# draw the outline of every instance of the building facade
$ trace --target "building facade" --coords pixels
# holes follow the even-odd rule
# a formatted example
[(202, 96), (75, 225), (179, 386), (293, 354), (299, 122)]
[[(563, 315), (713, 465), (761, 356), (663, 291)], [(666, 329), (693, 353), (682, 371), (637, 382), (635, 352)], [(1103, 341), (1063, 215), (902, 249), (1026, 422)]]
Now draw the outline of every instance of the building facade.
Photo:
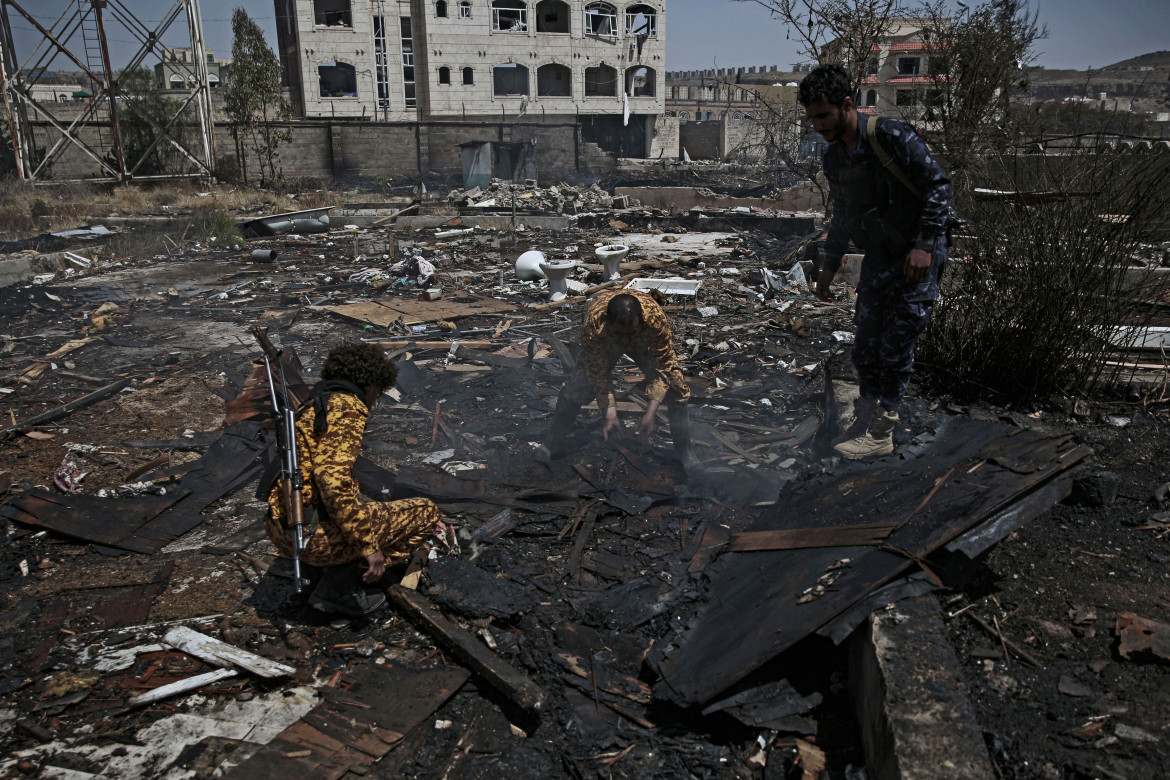
[(930, 44), (926, 41), (919, 21), (911, 19), (897, 19), (892, 21), (888, 34), (871, 48), (872, 53), (855, 102), (861, 114), (898, 117), (910, 121), (923, 119), (930, 104), (936, 97), (930, 59)]
[(678, 118), (681, 148), (693, 159), (735, 159), (743, 161), (757, 161), (769, 157), (778, 145), (788, 147), (799, 134), (799, 120), (802, 115), (796, 101), (797, 82), (804, 74), (805, 65), (794, 65), (792, 70), (782, 70), (777, 66), (758, 66), (669, 72), (667, 76), (665, 109), (667, 116)]
[(304, 119), (341, 118), (391, 122), (477, 121), (506, 122), (522, 117), (574, 117), (603, 140), (614, 141), (632, 158), (650, 154), (656, 119), (663, 113), (665, 85), (665, 1), (618, 3), (577, 0), (275, 0), (279, 54), (295, 112)]
[[(162, 60), (154, 66), (154, 71), (157, 88), (161, 90), (176, 90), (189, 91), (195, 82), (196, 78), (192, 60), (193, 54), (190, 48), (164, 49)], [(231, 60), (216, 60), (214, 52), (205, 48), (209, 86), (213, 90), (220, 88), (227, 79), (230, 72)]]

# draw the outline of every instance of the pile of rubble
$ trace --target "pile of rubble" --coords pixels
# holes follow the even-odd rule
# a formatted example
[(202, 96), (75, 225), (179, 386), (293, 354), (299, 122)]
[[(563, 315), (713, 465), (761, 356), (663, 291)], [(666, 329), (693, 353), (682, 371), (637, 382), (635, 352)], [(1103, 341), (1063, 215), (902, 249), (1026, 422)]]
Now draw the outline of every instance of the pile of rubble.
[(627, 208), (638, 204), (629, 198), (612, 196), (595, 183), (585, 188), (562, 183), (545, 188), (539, 187), (534, 179), (518, 183), (494, 179), (486, 190), (479, 187), (468, 190), (454, 190), (446, 196), (449, 203), (462, 207), (485, 209), (510, 209), (514, 205), (520, 211), (571, 215), (603, 210)]

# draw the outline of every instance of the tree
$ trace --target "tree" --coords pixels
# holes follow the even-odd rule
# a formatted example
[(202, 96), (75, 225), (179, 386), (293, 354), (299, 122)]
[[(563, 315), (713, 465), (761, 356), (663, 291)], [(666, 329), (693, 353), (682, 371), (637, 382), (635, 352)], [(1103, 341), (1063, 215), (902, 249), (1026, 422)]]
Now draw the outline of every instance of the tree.
[(874, 46), (887, 35), (893, 21), (907, 13), (907, 7), (902, 0), (731, 0), (735, 2), (753, 2), (766, 8), (787, 26), (786, 38), (796, 35), (801, 47), (801, 54), (821, 64), (837, 63), (849, 70), (855, 92), (869, 70)]
[[(136, 176), (185, 173), (195, 170), (195, 165), (175, 144), (189, 150), (194, 134), (190, 110), (186, 109), (176, 116), (182, 104), (164, 96), (156, 89), (153, 75), (145, 68), (120, 71), (117, 78), (119, 130), (124, 160), (128, 170)], [(117, 162), (112, 150), (105, 155), (107, 163), (116, 169)]]
[(1035, 43), (1047, 36), (1047, 29), (1038, 23), (1038, 12), (1029, 9), (1029, 0), (989, 0), (952, 18), (947, 15), (942, 0), (934, 0), (925, 6), (921, 15), (933, 89), (927, 103), (926, 121), (935, 123), (938, 131), (931, 140), (944, 157), (959, 191), (965, 189), (966, 173), (977, 157), (992, 149), (1001, 149), (1016, 139), (1007, 125), (1011, 97), (1028, 87), (1028, 67), (1035, 58)]
[(240, 175), (245, 182), (248, 178), (248, 152), (253, 155), (259, 168), (259, 184), (264, 187), (278, 177), (275, 162), (278, 146), (291, 140), (291, 133), (276, 124), (291, 117), (291, 107), (283, 98), (281, 86), (281, 68), (278, 60), (267, 44), (259, 27), (242, 8), (237, 8), (232, 15), (233, 43), (233, 64), (230, 76), (224, 88), (224, 108), (235, 146)]

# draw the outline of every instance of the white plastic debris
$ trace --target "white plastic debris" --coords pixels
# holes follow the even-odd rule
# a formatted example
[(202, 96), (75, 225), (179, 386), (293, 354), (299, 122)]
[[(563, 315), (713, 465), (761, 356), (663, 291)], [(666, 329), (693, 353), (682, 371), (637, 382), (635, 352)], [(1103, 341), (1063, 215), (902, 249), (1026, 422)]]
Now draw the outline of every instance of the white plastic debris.
[(832, 334), (832, 338), (835, 342), (843, 344), (852, 344), (855, 340), (855, 333), (844, 331), (834, 331)]
[(423, 459), (422, 463), (426, 465), (437, 465), (455, 456), (455, 449), (448, 449), (434, 452)]

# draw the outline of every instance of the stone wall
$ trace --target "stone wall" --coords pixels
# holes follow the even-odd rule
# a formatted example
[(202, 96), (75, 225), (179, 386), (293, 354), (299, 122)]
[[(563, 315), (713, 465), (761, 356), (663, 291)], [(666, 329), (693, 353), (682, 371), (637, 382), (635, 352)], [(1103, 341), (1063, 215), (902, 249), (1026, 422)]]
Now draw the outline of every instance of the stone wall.
[[(275, 167), (285, 179), (309, 178), (328, 179), (342, 184), (405, 178), (447, 184), (460, 181), (462, 170), (459, 144), (475, 141), (523, 142), (535, 139), (536, 166), (541, 183), (556, 181), (590, 182), (613, 171), (617, 160), (595, 145), (582, 142), (579, 124), (559, 118), (533, 119), (504, 124), (485, 122), (435, 122), (427, 123), (312, 120), (286, 123), (291, 139), (279, 147)], [(99, 165), (82, 151), (71, 147), (52, 164), (52, 179), (89, 179), (100, 174)], [(109, 125), (91, 125), (81, 129), (80, 136), (100, 157), (110, 152), (112, 143)], [(222, 159), (235, 157), (231, 133), (226, 125), (216, 124), (217, 156)], [(60, 135), (48, 125), (37, 126), (38, 147), (51, 146)], [(257, 168), (254, 156), (249, 155), (249, 170)]]
[(724, 122), (718, 121), (707, 121), (705, 122), (687, 122), (679, 125), (679, 156), (684, 148), (691, 159), (701, 159), (716, 160), (721, 159), (724, 150), (723, 137)]

